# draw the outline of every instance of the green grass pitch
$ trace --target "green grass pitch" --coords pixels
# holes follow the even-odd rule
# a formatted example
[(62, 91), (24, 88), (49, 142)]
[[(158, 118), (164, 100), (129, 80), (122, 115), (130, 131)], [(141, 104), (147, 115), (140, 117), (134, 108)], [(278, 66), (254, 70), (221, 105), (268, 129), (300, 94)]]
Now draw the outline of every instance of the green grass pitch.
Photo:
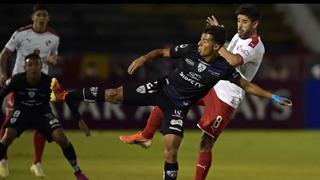
[[(213, 165), (210, 171), (207, 179), (222, 180), (320, 180), (320, 131), (302, 131), (292, 130), (288, 131), (280, 130), (226, 130), (215, 144)], [(138, 146), (124, 144), (118, 140), (118, 136), (122, 134), (129, 134), (137, 131), (92, 131), (92, 137), (85, 137), (80, 131), (66, 131), (66, 134), (73, 144), (76, 150), (81, 168), (87, 174), (91, 180), (158, 180), (162, 179), (163, 155), (163, 142), (162, 137), (158, 132), (155, 137), (150, 149), (146, 150)], [(33, 156), (32, 139), (31, 131), (27, 131), (9, 147), (9, 164), (10, 174), (7, 180), (32, 180), (37, 179), (29, 171)], [(178, 179), (183, 180), (192, 180), (193, 178), (200, 137), (200, 130), (186, 130), (184, 139), (179, 152), (179, 169)], [(55, 143), (47, 144), (45, 151), (42, 164), (46, 175), (45, 180), (68, 180), (75, 179), (71, 168), (68, 163), (63, 157), (62, 153), (59, 148)]]

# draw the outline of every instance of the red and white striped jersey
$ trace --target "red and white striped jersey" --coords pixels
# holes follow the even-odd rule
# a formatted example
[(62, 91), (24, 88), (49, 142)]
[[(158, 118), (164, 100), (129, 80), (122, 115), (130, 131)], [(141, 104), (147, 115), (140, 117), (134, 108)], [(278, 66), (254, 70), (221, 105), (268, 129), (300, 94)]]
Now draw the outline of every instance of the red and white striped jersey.
[(23, 27), (14, 32), (10, 39), (4, 47), (13, 52), (16, 50), (17, 51), (16, 60), (12, 74), (13, 75), (18, 73), (25, 72), (24, 67), (25, 62), (24, 58), (29, 54), (38, 51), (41, 59), (42, 65), (42, 73), (48, 74), (48, 63), (43, 63), (48, 56), (53, 55), (58, 55), (59, 37), (53, 30), (49, 28), (43, 33), (38, 33), (33, 30), (32, 25), (27, 26)]
[[(241, 39), (237, 32), (234, 36), (228, 46), (227, 50), (235, 54), (239, 54), (242, 58), (243, 62), (242, 64), (236, 67), (237, 70), (244, 79), (251, 81), (254, 77), (262, 61), (265, 50), (264, 46), (259, 36), (256, 36), (245, 39)], [(224, 102), (230, 105), (231, 107), (236, 108), (238, 107), (245, 94), (244, 90), (243, 90), (238, 86), (228, 81), (220, 80), (214, 87), (218, 97)]]

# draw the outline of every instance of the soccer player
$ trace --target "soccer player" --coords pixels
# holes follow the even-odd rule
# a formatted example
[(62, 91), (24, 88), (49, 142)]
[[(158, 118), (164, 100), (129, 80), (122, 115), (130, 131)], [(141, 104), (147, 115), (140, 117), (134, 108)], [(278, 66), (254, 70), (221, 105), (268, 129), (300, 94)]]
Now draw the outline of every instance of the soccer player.
[(66, 137), (58, 119), (53, 114), (50, 107), (51, 77), (41, 72), (41, 59), (39, 55), (35, 53), (25, 56), (25, 72), (16, 74), (8, 80), (0, 91), (0, 102), (2, 102), (6, 95), (11, 92), (14, 92), (14, 98), (15, 102), (13, 112), (10, 117), (8, 122), (5, 126), (5, 133), (0, 142), (0, 158), (3, 158), (9, 146), (14, 140), (15, 138), (20, 136), (23, 132), (25, 130), (29, 128), (34, 128), (49, 142), (55, 141), (60, 146), (65, 157), (69, 162), (74, 170), (77, 180), (89, 180), (82, 172), (77, 162), (77, 157), (73, 146)]
[[(21, 28), (14, 32), (10, 39), (5, 46), (0, 55), (0, 61), (1, 65), (0, 72), (0, 84), (2, 87), (8, 78), (7, 75), (7, 61), (13, 54), (16, 49), (16, 59), (12, 75), (19, 73), (24, 72), (24, 66), (25, 62), (24, 59), (29, 53), (37, 52), (41, 58), (42, 66), (42, 73), (48, 74), (49, 65), (57, 65), (59, 58), (58, 53), (59, 37), (55, 31), (48, 27), (48, 23), (50, 19), (49, 13), (46, 7), (42, 5), (35, 5), (33, 8), (33, 12), (31, 16), (33, 24)], [(31, 172), (35, 174), (35, 176), (44, 177), (45, 175), (41, 166), (41, 160), (45, 145), (45, 140), (38, 131), (34, 131), (33, 137), (34, 145), (34, 161), (30, 168)], [(79, 120), (78, 123), (79, 127), (88, 135), (90, 134), (88, 127), (77, 112), (76, 108), (71, 103), (67, 102), (73, 114), (75, 119)], [(9, 94), (7, 98), (8, 100), (7, 104), (8, 108), (4, 122), (1, 129), (1, 137), (4, 132), (4, 128), (3, 128), (9, 119), (10, 113), (12, 113), (13, 99), (13, 94)], [(0, 177), (7, 177), (9, 174), (7, 159), (6, 154), (0, 162)]]
[(242, 78), (238, 71), (225, 60), (218, 52), (225, 42), (226, 35), (224, 27), (214, 26), (206, 26), (203, 31), (198, 46), (187, 44), (178, 45), (173, 48), (160, 49), (156, 49), (134, 60), (128, 68), (128, 73), (132, 74), (147, 62), (149, 62), (156, 58), (161, 57), (176, 59), (179, 63), (177, 67), (167, 75), (157, 81), (143, 84), (127, 84), (114, 89), (102, 89), (99, 87), (93, 87), (73, 90), (69, 92), (63, 89), (57, 81), (53, 81), (52, 90), (54, 95), (52, 100), (65, 100), (76, 101), (121, 103), (125, 104), (139, 106), (156, 105), (162, 110), (164, 116), (164, 120), (161, 128), (161, 132), (164, 136), (165, 151), (164, 152), (164, 170), (163, 176), (165, 180), (176, 180), (178, 172), (178, 161), (177, 159), (179, 147), (182, 141), (184, 128), (184, 121), (190, 107), (209, 92), (212, 87), (220, 80), (227, 80), (238, 85), (247, 92), (262, 97), (272, 99), (276, 102), (282, 105), (288, 106), (292, 105), (291, 101), (266, 91)]
[[(204, 180), (206, 177), (211, 165), (212, 159), (212, 152), (211, 152), (214, 143), (227, 125), (234, 111), (239, 105), (245, 94), (243, 90), (237, 86), (227, 81), (221, 80), (209, 92), (206, 96), (197, 102), (197, 105), (204, 105), (204, 112), (197, 126), (205, 132), (202, 136), (199, 155), (196, 170), (195, 180)], [(255, 75), (263, 58), (264, 52), (264, 46), (257, 32), (257, 27), (261, 19), (261, 12), (253, 5), (240, 5), (235, 12), (237, 19), (238, 33), (235, 34), (227, 48), (222, 47), (219, 51), (219, 54), (227, 60), (231, 65), (235, 66), (238, 71), (246, 80), (251, 81)], [(150, 115), (146, 126), (143, 130), (133, 135), (127, 136), (120, 136), (120, 140), (126, 143), (133, 144), (137, 144), (145, 148), (150, 147), (153, 136), (160, 126), (163, 115), (159, 107), (154, 107)], [(215, 17), (212, 16), (207, 19), (207, 24), (219, 26), (219, 24)]]

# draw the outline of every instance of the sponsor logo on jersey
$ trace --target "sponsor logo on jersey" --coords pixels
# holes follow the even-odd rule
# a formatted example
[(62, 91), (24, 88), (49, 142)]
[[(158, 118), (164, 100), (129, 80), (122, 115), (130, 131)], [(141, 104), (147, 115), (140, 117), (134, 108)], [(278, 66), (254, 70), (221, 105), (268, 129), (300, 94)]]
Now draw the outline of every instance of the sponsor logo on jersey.
[(217, 77), (221, 75), (219, 74), (221, 73), (210, 70), (208, 70), (209, 73), (214, 76), (218, 76)]
[(192, 79), (187, 76), (182, 72), (179, 73), (179, 74), (182, 78), (183, 79), (187, 81), (191, 84), (195, 86), (196, 87), (200, 88), (203, 87), (203, 84), (200, 83), (195, 81), (195, 80)]
[(182, 127), (183, 125), (183, 120), (179, 119), (171, 119), (170, 124), (173, 125), (178, 125)]
[(201, 79), (201, 75), (198, 74), (193, 72), (189, 72), (188, 76), (193, 79), (198, 80), (200, 80)]
[(198, 66), (198, 72), (202, 72), (207, 68), (206, 65), (205, 65), (201, 63), (199, 63)]
[(186, 63), (192, 66), (194, 66), (194, 61), (190, 60), (192, 59), (186, 58), (185, 61)]

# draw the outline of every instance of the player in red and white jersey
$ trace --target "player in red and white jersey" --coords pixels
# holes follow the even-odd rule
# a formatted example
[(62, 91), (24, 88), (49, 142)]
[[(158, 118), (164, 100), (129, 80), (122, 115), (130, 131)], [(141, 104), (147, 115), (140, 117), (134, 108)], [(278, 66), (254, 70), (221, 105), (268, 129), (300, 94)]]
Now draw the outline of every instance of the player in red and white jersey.
[[(46, 7), (41, 5), (35, 5), (33, 8), (32, 18), (33, 24), (31, 24), (21, 28), (14, 32), (10, 39), (5, 46), (0, 55), (0, 61), (1, 65), (0, 72), (0, 84), (2, 87), (8, 78), (7, 69), (7, 61), (13, 54), (16, 50), (16, 58), (13, 71), (12, 72), (12, 76), (18, 73), (25, 72), (24, 66), (25, 64), (25, 58), (28, 54), (35, 53), (39, 55), (41, 59), (42, 65), (41, 71), (46, 74), (50, 73), (49, 72), (49, 65), (56, 65), (60, 58), (58, 55), (59, 37), (55, 31), (48, 27), (48, 23), (50, 19), (49, 13)], [(45, 140), (38, 131), (34, 131), (34, 155), (35, 155), (33, 163), (30, 169), (35, 175), (41, 177), (45, 176), (45, 175), (41, 167), (41, 160), (45, 145)], [(3, 126), (7, 123), (10, 111), (14, 104), (13, 99), (13, 95), (12, 93), (7, 96), (7, 111), (5, 121), (2, 126), (1, 131), (1, 137), (3, 134)], [(0, 177), (7, 177), (9, 173), (7, 161), (6, 158), (0, 161)], [(88, 129), (84, 121), (82, 119), (78, 121), (84, 128)]]
[[(195, 180), (204, 180), (211, 166), (212, 160), (212, 150), (214, 143), (227, 125), (234, 111), (239, 105), (245, 94), (243, 90), (239, 87), (226, 81), (220, 80), (209, 92), (206, 96), (198, 101), (197, 105), (204, 105), (204, 111), (200, 120), (197, 125), (205, 133), (203, 133), (200, 145), (200, 150), (196, 170)], [(251, 81), (255, 75), (263, 58), (265, 51), (264, 46), (257, 32), (257, 28), (261, 18), (261, 12), (253, 5), (240, 5), (235, 12), (237, 19), (237, 24), (238, 32), (232, 39), (227, 48), (221, 48), (218, 53), (225, 58), (230, 64), (234, 66), (244, 79)], [(120, 140), (126, 143), (133, 144), (137, 144), (147, 148), (151, 145), (152, 138), (157, 129), (160, 127), (163, 115), (161, 111), (158, 107), (154, 107), (149, 117), (147, 124), (144, 130), (130, 136), (120, 136)], [(207, 23), (211, 25), (220, 25), (213, 15), (207, 19)]]

